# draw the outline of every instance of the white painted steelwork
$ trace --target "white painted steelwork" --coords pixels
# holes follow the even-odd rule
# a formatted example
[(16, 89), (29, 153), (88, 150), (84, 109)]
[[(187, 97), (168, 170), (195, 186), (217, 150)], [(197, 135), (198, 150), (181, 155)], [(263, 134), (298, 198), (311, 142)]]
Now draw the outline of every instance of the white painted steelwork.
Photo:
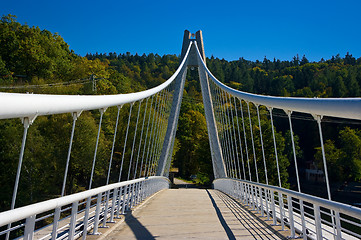
[[(200, 61), (202, 66), (217, 86), (231, 95), (252, 103), (256, 105), (263, 105), (267, 107), (271, 107), (285, 110), (286, 111), (292, 111), (306, 113), (313, 115), (326, 116), (361, 120), (361, 98), (313, 98), (291, 97), (282, 97), (259, 95), (236, 90), (227, 86), (218, 80), (210, 71), (207, 67), (204, 61)], [(197, 47), (198, 58), (202, 60), (201, 55)]]
[[(131, 103), (122, 160), (123, 163), (132, 108), (134, 102), (153, 96), (163, 90), (178, 78), (182, 84), (176, 84), (175, 95), (169, 125), (167, 129), (165, 150), (162, 154), (162, 160), (158, 170), (159, 175), (167, 175), (174, 139), (189, 55), (194, 55), (190, 58), (193, 67), (198, 63), (204, 105), (209, 133), (213, 165), (216, 179), (214, 187), (240, 200), (245, 204), (250, 205), (255, 211), (272, 218), (275, 225), (279, 221), (283, 229), (285, 225), (289, 226), (292, 239), (299, 233), (303, 233), (303, 239), (343, 238), (350, 239), (361, 238), (361, 224), (351, 218), (361, 219), (361, 209), (301, 193), (281, 188), (274, 128), (273, 129), (272, 109), (277, 108), (289, 113), (289, 120), (292, 112), (311, 113), (317, 120), (319, 127), (325, 172), (329, 191), (325, 156), (323, 145), (321, 122), (322, 116), (338, 117), (352, 119), (361, 119), (361, 98), (333, 98), (329, 99), (282, 97), (265, 96), (238, 91), (225, 85), (215, 78), (208, 69), (198, 48), (196, 41), (191, 41), (180, 66), (170, 79), (156, 87), (142, 92), (125, 94), (102, 96), (79, 96), (0, 93), (0, 119), (23, 118), (25, 127), (22, 152), (25, 146), (26, 132), (30, 124), (37, 116), (64, 113), (70, 113), (77, 116), (84, 110), (101, 109), (101, 117), (106, 108), (118, 105), (118, 110), (124, 103)], [(72, 239), (81, 235), (86, 239), (86, 231), (92, 228), (95, 235), (99, 225), (105, 226), (108, 213), (112, 222), (115, 214), (118, 216), (139, 203), (146, 197), (170, 185), (165, 177), (149, 177), (112, 184), (98, 188), (0, 213), (0, 227), (26, 219), (25, 223), (19, 224), (0, 232), (0, 236), (20, 228), (24, 228), (24, 238), (32, 239), (36, 222), (47, 218), (56, 220), (50, 226), (50, 232), (42, 239), (59, 237)], [(232, 107), (226, 108), (228, 93), (230, 98), (234, 97), (239, 143), (242, 148), (236, 106), (236, 98), (240, 100), (240, 105), (249, 175), (252, 181), (250, 169), (242, 105), (242, 100), (247, 103), (257, 181), (258, 179), (249, 103), (253, 103), (257, 108), (260, 136), (262, 138), (258, 106), (264, 104), (270, 112), (279, 183), (280, 187), (243, 180), (221, 177), (241, 176)], [(157, 159), (160, 149), (158, 145), (161, 129), (161, 119), (164, 114), (162, 105), (167, 99), (157, 99), (153, 111), (150, 107), (140, 173), (141, 175), (150, 120), (153, 115), (146, 159), (145, 174), (152, 174), (157, 164)], [(217, 116), (224, 124), (233, 127), (233, 135), (231, 130), (225, 132), (222, 139), (218, 139), (216, 121), (212, 106), (212, 94), (215, 94), (214, 101), (222, 110)], [(70, 214), (67, 220), (59, 221), (66, 224), (58, 227), (58, 223), (61, 212)], [(243, 175), (246, 176), (242, 154)], [(136, 133), (133, 138), (132, 160)], [(353, 228), (346, 228), (344, 224), (353, 225)], [(22, 153), (21, 152), (19, 166), (21, 170)], [(79, 211), (79, 206), (85, 206), (85, 210)], [(137, 124), (139, 117), (140, 105), (138, 106)], [(16, 197), (17, 182), (13, 193)], [(143, 116), (142, 132), (146, 115)], [(37, 218), (40, 213), (48, 215)], [(121, 165), (119, 177), (120, 182), (122, 169)], [(131, 168), (127, 171), (129, 180)], [(15, 197), (11, 206), (15, 207)], [(74, 132), (75, 119), (72, 126)], [(96, 205), (90, 204), (96, 200)], [(221, 145), (225, 148), (222, 153)], [(69, 150), (67, 162), (70, 156)], [(236, 155), (238, 166), (235, 161)]]
[[(57, 230), (57, 234), (53, 234), (60, 238), (64, 237), (63, 234), (66, 234), (68, 239), (74, 239), (84, 233), (79, 228), (79, 224), (83, 225), (84, 218), (81, 214), (84, 210), (74, 210), (74, 206), (86, 203), (81, 201), (94, 197), (98, 199), (96, 205), (88, 208), (96, 209), (91, 215), (93, 221), (89, 218), (88, 230), (92, 228), (96, 228), (100, 225), (102, 221), (107, 221), (101, 216), (105, 216), (104, 211), (110, 212), (112, 216), (120, 211), (124, 211), (124, 206), (128, 209), (136, 206), (145, 199), (151, 195), (163, 189), (169, 188), (169, 181), (166, 177), (153, 176), (148, 178), (143, 178), (111, 184), (93, 189), (74, 194), (29, 205), (0, 213), (0, 227), (26, 219), (25, 225), (19, 227), (25, 227), (28, 239), (32, 239), (35, 233), (36, 235), (35, 222), (45, 218), (36, 218), (37, 215), (56, 210), (66, 206), (72, 204), (70, 216), (63, 208), (63, 214), (68, 215), (58, 222), (67, 222), (62, 227)], [(105, 199), (108, 199), (110, 208), (100, 210), (104, 204)], [(51, 231), (42, 238), (50, 239)], [(49, 221), (52, 219), (53, 214), (47, 214)], [(0, 236), (6, 234), (8, 230), (0, 232)], [(107, 192), (110, 192), (111, 197), (107, 198)], [(74, 229), (75, 222), (78, 225), (77, 229)], [(136, 189), (133, 191), (123, 189)], [(52, 229), (52, 223), (48, 229)], [(74, 235), (69, 235), (70, 231)], [(12, 227), (17, 229), (17, 226)]]
[(186, 62), (191, 45), (190, 43), (187, 52), (186, 57), (185, 57), (176, 71), (167, 81), (156, 87), (141, 92), (113, 95), (92, 95), (94, 96), (86, 95), (57, 95), (35, 94), (6, 93), (0, 92), (0, 119), (21, 118), (55, 114), (80, 112), (85, 110), (104, 109), (108, 107), (117, 106), (141, 100), (153, 95), (161, 91), (171, 84), (177, 77)]
[[(284, 224), (289, 226), (291, 231), (291, 238), (295, 238), (296, 234), (309, 233), (305, 235), (301, 236), (305, 239), (360, 239), (361, 224), (359, 220), (361, 219), (361, 209), (359, 208), (306, 194), (274, 186), (237, 179), (224, 178), (213, 181), (214, 188), (228, 194), (246, 205), (250, 206), (255, 210), (268, 214), (274, 219), (277, 224)], [(251, 203), (252, 199), (257, 199), (261, 204), (256, 205)], [(305, 223), (302, 222), (301, 210), (305, 209), (304, 216)], [(273, 212), (266, 212), (265, 206), (269, 206)], [(282, 201), (277, 200), (278, 196), (283, 196)], [(249, 189), (254, 189), (257, 191), (249, 191)], [(281, 213), (285, 214), (281, 218)]]

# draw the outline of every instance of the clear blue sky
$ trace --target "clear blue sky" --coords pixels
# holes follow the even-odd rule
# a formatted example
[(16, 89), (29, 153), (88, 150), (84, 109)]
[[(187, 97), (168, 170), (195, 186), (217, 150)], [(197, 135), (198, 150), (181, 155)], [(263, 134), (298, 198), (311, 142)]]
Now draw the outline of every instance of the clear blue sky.
[(309, 60), (317, 61), (323, 58), (327, 59), (339, 53), (343, 56), (348, 52), (357, 58), (361, 56), (361, 0), (330, 0), (274, 1), (270, 0), (264, 1), (251, 0), (247, 1), (209, 1), (197, 0), (171, 1), (140, 1), (134, 0), (130, 1), (118, 0), (88, 1), (64, 0), (60, 1), (38, 0), (1, 0), (0, 5), (1, 16), (9, 13), (17, 15), (19, 22), (49, 30), (60, 34), (75, 52), (81, 55), (98, 52), (103, 53), (113, 52), (122, 53), (128, 52), (142, 54), (151, 52), (161, 54), (180, 54), (183, 35), (185, 29), (195, 32), (200, 29), (203, 33), (206, 57), (214, 56), (228, 60), (236, 60), (240, 57), (251, 60), (263, 60), (264, 56), (271, 59), (291, 60), (297, 53), (301, 57), (305, 54)]

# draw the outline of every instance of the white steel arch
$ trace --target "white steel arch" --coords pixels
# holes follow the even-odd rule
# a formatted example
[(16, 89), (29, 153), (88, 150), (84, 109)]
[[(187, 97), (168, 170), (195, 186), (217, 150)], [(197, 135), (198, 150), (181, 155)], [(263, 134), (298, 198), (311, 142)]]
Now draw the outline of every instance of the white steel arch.
[[(217, 86), (231, 95), (243, 100), (254, 103), (256, 105), (263, 105), (267, 107), (271, 107), (285, 110), (286, 111), (292, 111), (306, 113), (316, 116), (327, 116), (361, 120), (361, 98), (314, 98), (292, 97), (283, 97), (259, 95), (236, 90), (227, 86), (221, 82), (212, 74), (203, 61), (201, 61), (202, 66)], [(202, 59), (201, 55), (197, 46), (197, 53), (200, 60)]]
[(144, 91), (133, 93), (113, 95), (88, 95), (84, 96), (76, 95), (58, 95), (36, 94), (4, 93), (0, 93), (0, 119), (21, 118), (28, 117), (33, 118), (37, 116), (45, 115), (80, 112), (85, 110), (104, 109), (108, 107), (117, 106), (138, 101), (153, 95), (163, 90), (173, 82), (179, 74), (188, 59), (188, 55), (191, 45), (189, 46), (185, 57), (176, 71), (167, 81), (156, 87)]

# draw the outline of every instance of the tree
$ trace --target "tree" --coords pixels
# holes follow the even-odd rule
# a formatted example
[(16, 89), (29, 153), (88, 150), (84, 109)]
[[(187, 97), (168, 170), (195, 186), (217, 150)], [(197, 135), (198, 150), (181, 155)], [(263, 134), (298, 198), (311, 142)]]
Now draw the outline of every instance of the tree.
[[(327, 167), (329, 175), (329, 178), (340, 182), (345, 180), (345, 175), (344, 163), (343, 165), (342, 160), (344, 157), (344, 152), (336, 147), (334, 142), (330, 140), (326, 140), (324, 144), (325, 151), (325, 155), (327, 162)], [(316, 148), (317, 152), (315, 154), (315, 159), (317, 166), (319, 169), (323, 169), (323, 158), (322, 154), (321, 147)]]
[(341, 148), (344, 154), (342, 160), (341, 166), (344, 168), (344, 172), (346, 180), (350, 180), (357, 181), (361, 180), (361, 131), (352, 129), (348, 127), (344, 128), (346, 129), (340, 131)]
[(189, 104), (184, 104), (178, 122), (177, 138), (179, 143), (179, 149), (176, 155), (176, 159), (173, 164), (179, 168), (180, 173), (183, 178), (189, 178), (190, 175), (196, 175), (200, 174), (203, 175), (203, 182), (209, 182), (212, 178), (212, 169), (208, 135), (205, 118), (202, 113), (195, 109)]

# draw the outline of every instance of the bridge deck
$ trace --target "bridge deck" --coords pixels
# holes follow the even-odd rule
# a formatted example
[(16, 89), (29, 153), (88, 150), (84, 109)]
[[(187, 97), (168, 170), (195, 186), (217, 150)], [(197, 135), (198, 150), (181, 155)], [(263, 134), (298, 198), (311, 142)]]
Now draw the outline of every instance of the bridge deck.
[[(112, 229), (101, 236), (101, 238), (114, 240), (119, 239), (177, 239), (181, 238), (186, 239), (190, 238), (197, 239), (284, 239), (288, 233), (268, 226), (266, 221), (242, 206), (226, 195), (216, 190), (210, 190), (189, 188), (191, 189), (173, 189), (165, 190), (159, 193), (133, 212), (128, 212), (123, 223)], [(88, 236), (93, 237), (99, 239), (99, 236)]]

